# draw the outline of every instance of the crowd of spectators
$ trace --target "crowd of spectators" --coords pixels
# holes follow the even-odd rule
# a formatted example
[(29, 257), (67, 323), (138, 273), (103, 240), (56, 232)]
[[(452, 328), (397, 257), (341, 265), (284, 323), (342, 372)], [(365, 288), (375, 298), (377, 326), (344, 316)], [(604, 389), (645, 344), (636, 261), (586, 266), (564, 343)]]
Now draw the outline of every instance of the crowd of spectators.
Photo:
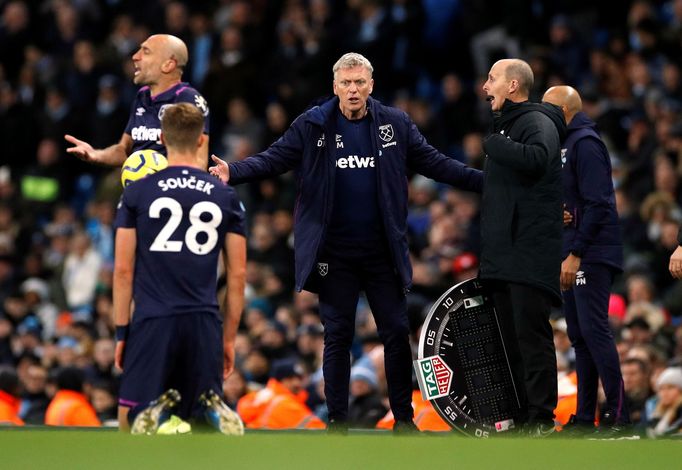
[[(233, 161), (266, 147), (284, 132), (292, 119), (320, 97), (331, 95), (331, 65), (343, 52), (356, 51), (368, 56), (375, 68), (374, 97), (407, 111), (429, 142), (448, 155), (480, 169), (484, 163), (481, 142), (492, 117), (480, 90), (492, 61), (514, 55), (531, 63), (536, 81), (531, 99), (537, 101), (550, 85), (569, 84), (581, 91), (585, 112), (597, 122), (612, 157), (614, 185), (625, 244), (625, 269), (614, 286), (609, 312), (622, 362), (626, 392), (635, 421), (652, 435), (679, 433), (682, 397), (682, 345), (682, 285), (666, 271), (682, 219), (682, 0), (639, 0), (618, 2), (558, 1), (522, 1), (509, 8), (502, 0), (215, 0), (211, 1), (49, 0), (0, 0), (0, 341), (0, 366), (18, 376), (18, 386), (2, 394), (19, 393), (21, 418), (28, 424), (44, 424), (47, 405), (57, 389), (59, 372), (81, 370), (85, 392), (103, 423), (114, 419), (118, 372), (113, 368), (112, 311), (113, 217), (120, 190), (118, 170), (87, 165), (65, 153), (64, 133), (77, 135), (101, 148), (119, 139), (135, 92), (131, 55), (150, 33), (172, 33), (187, 42), (190, 58), (183, 77), (205, 96), (211, 109), (211, 151)], [(234, 407), (241, 396), (268, 383), (273, 361), (291, 358), (302, 366), (308, 406), (324, 419), (320, 366), (323, 339), (315, 295), (293, 292), (292, 218), (295, 177), (290, 174), (237, 189), (248, 213), (249, 238), (247, 302), (236, 346), (236, 371), (223, 386), (226, 399)], [(409, 232), (415, 287), (408, 295), (409, 315), (415, 342), (429, 305), (454, 283), (475, 276), (477, 270), (479, 198), (418, 176), (410, 180)], [(388, 408), (380, 342), (367, 303), (361, 301), (357, 312), (351, 408), (357, 426), (372, 427)], [(569, 377), (574, 363), (559, 310), (553, 318), (561, 376)]]

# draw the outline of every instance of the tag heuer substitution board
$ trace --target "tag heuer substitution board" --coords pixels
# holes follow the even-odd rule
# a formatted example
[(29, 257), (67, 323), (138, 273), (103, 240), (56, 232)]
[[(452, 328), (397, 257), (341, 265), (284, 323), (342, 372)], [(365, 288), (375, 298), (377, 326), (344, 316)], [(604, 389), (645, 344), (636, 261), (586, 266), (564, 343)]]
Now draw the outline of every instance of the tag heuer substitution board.
[(475, 437), (485, 437), (512, 429), (520, 407), (497, 314), (492, 297), (487, 294), (483, 284), (478, 279), (470, 279), (454, 286), (444, 293), (432, 307), (423, 325), (419, 344), (418, 359), (413, 362), (423, 398), (430, 400), (434, 407), (446, 422), (456, 430)]

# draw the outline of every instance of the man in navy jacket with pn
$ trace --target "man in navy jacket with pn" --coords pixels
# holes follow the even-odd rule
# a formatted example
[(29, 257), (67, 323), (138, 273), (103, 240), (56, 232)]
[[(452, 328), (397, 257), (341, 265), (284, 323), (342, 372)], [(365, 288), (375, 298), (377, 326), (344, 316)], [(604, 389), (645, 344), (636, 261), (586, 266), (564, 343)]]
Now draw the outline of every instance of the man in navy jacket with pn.
[(563, 293), (564, 307), (569, 336), (576, 352), (576, 369), (578, 381), (577, 410), (566, 429), (581, 432), (594, 430), (598, 386), (600, 378), (607, 398), (600, 421), (599, 434), (604, 437), (621, 435), (629, 430), (630, 418), (624, 399), (624, 388), (619, 359), (608, 320), (608, 306), (611, 286), (615, 275), (622, 270), (622, 242), (611, 175), (611, 166), (609, 154), (596, 129), (596, 124), (582, 112), (582, 104), (578, 91), (568, 86), (557, 86), (548, 89), (542, 100), (561, 107), (568, 125), (567, 135), (562, 144), (563, 183), (565, 210), (571, 214), (573, 220), (564, 227), (562, 262), (560, 282)]
[(373, 89), (372, 64), (360, 54), (349, 53), (342, 56), (333, 67), (333, 88), (335, 97), (306, 111), (296, 119), (282, 137), (264, 151), (239, 162), (227, 164), (215, 156), (211, 172), (234, 185), (253, 181), (296, 170), (298, 190), (294, 217), (296, 290), (304, 289), (319, 293), (320, 311), (325, 330), (323, 369), (330, 428), (343, 432), (347, 427), (350, 362), (349, 353), (355, 329), (355, 314), (360, 291), (365, 291), (385, 350), (385, 363), (391, 409), (395, 415), (397, 431), (414, 429), (411, 401), (411, 353), (405, 294), (411, 288), (412, 276), (407, 237), (408, 170), (463, 189), (480, 192), (482, 188), (482, 173), (442, 154), (428, 144), (410, 118), (403, 111), (383, 105), (369, 96)]

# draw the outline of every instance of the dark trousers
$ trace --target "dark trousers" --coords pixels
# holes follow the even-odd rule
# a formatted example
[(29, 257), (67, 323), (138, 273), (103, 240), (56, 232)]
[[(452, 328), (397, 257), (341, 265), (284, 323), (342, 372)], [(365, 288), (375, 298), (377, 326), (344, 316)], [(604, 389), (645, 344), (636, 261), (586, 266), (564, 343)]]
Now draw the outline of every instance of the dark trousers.
[(557, 403), (557, 378), (556, 355), (553, 339), (553, 334), (549, 319), (551, 304), (550, 293), (528, 285), (506, 282), (494, 282), (490, 284), (492, 290), (503, 336), (521, 406), (520, 422), (554, 424), (554, 413)]
[(625, 402), (623, 382), (618, 355), (608, 320), (608, 307), (610, 291), (614, 274), (612, 269), (605, 265), (582, 263), (580, 269), (584, 275), (579, 276), (574, 287), (563, 293), (564, 305), (564, 313), (566, 318), (568, 334), (576, 353), (576, 370), (578, 382), (578, 394), (576, 420), (585, 423), (594, 423), (599, 381), (601, 377), (606, 399), (605, 411), (610, 412), (617, 422), (630, 423), (629, 414)]
[(319, 285), (320, 310), (324, 329), (323, 375), (325, 382), (325, 393), (330, 420), (346, 421), (348, 412), (350, 368), (350, 350), (355, 330), (355, 316), (360, 291), (364, 290), (377, 326), (379, 336), (384, 346), (384, 358), (390, 405), (396, 420), (411, 420), (413, 416), (411, 401), (412, 356), (410, 347), (406, 300), (402, 287), (385, 246), (379, 243), (373, 244), (369, 247), (328, 242), (318, 258), (317, 273)]

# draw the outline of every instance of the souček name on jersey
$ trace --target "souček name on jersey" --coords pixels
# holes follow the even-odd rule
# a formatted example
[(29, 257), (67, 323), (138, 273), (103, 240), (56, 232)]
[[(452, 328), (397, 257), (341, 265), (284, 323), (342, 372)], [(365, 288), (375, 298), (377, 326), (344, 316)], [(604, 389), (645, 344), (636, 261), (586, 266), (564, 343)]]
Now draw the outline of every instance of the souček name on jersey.
[(147, 128), (145, 125), (132, 128), (131, 132), (131, 136), (134, 141), (151, 141), (155, 142), (160, 141), (161, 129), (157, 128)]
[(194, 176), (189, 177), (175, 177), (163, 179), (158, 181), (158, 185), (164, 192), (173, 189), (191, 189), (199, 191), (209, 195), (211, 194), (211, 190), (216, 186), (202, 179), (198, 179)]

